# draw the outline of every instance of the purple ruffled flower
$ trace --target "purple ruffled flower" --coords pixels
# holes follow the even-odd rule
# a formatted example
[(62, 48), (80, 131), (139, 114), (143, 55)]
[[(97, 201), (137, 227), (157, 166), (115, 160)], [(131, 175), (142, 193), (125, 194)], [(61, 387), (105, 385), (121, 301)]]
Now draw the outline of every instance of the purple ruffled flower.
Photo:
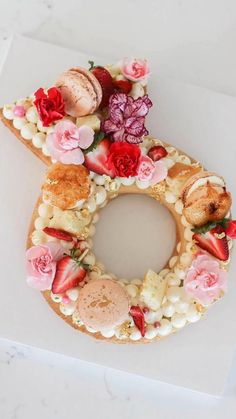
[(142, 143), (142, 137), (148, 134), (148, 132), (144, 125), (145, 121), (145, 117), (148, 113), (149, 109), (153, 104), (147, 95), (135, 99), (123, 93), (114, 93), (109, 100), (109, 118), (102, 123), (102, 130), (107, 134), (111, 134), (114, 141), (125, 141), (129, 143)]

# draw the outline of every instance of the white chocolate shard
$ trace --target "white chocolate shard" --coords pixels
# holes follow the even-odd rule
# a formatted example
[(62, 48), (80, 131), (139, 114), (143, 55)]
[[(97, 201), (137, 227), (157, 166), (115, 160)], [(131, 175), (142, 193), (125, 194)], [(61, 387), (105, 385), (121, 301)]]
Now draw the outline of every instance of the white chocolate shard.
[(162, 303), (164, 295), (165, 295), (167, 284), (167, 279), (164, 278), (153, 271), (149, 269), (145, 277), (141, 288), (140, 297), (141, 299), (147, 306), (153, 310), (155, 310), (159, 309)]

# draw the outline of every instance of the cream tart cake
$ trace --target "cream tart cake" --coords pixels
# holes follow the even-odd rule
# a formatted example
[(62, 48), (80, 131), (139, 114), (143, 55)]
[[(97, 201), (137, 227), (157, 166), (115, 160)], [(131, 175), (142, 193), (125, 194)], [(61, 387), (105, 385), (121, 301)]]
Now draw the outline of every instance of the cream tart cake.
[[(150, 134), (144, 125), (152, 103), (147, 92), (147, 84), (150, 73), (148, 62), (142, 59), (125, 58), (114, 65), (96, 67), (92, 61), (88, 69), (77, 66), (67, 70), (56, 79), (53, 87), (40, 87), (31, 95), (3, 107), (1, 113), (2, 122), (34, 153), (46, 164), (47, 168), (40, 196), (34, 209), (28, 234), (26, 256), (26, 273), (28, 285), (41, 292), (52, 309), (65, 321), (79, 331), (100, 339), (117, 343), (142, 343), (153, 342), (176, 332), (188, 324), (198, 322), (211, 306), (225, 295), (227, 288), (227, 274), (231, 256), (232, 242), (236, 237), (236, 222), (231, 219), (230, 211), (232, 198), (224, 179), (218, 174), (209, 172), (198, 162), (182, 151)], [(93, 252), (93, 238), (101, 209), (117, 196), (129, 193), (146, 194), (167, 207), (176, 222), (176, 244), (172, 257), (159, 273), (149, 269), (143, 278), (126, 279), (117, 277), (106, 269)]]

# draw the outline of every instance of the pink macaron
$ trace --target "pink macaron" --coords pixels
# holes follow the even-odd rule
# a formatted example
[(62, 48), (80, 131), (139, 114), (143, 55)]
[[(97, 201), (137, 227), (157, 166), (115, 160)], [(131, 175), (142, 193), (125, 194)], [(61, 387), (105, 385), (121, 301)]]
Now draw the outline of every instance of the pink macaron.
[(113, 280), (107, 279), (96, 279), (98, 280), (93, 280), (84, 286), (80, 292), (78, 300), (77, 307), (80, 317), (84, 324), (96, 330), (100, 330), (112, 328), (120, 324), (127, 319), (127, 317), (129, 310), (129, 298), (124, 288), (120, 284)]
[(55, 85), (60, 91), (64, 100), (65, 104), (65, 110), (68, 115), (75, 117), (83, 116), (91, 114), (95, 112), (98, 108), (101, 102), (102, 98), (102, 91), (101, 86), (97, 79), (91, 72), (86, 69), (80, 67), (76, 67), (68, 70), (61, 75), (58, 79)]

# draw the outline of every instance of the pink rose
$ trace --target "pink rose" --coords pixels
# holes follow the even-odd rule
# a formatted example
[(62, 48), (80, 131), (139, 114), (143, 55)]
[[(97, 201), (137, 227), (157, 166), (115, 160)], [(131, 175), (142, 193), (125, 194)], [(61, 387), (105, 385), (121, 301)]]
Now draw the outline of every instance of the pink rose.
[(137, 82), (143, 80), (149, 76), (150, 72), (148, 64), (146, 60), (137, 59), (133, 58), (124, 58), (121, 64), (121, 71), (124, 76), (128, 79), (134, 82)]
[(138, 174), (137, 176), (140, 181), (149, 181), (152, 186), (160, 182), (166, 178), (167, 176), (167, 169), (164, 163), (161, 161), (154, 162), (151, 158), (145, 155), (141, 157), (140, 163), (138, 169)]
[(26, 268), (27, 272), (27, 281), (28, 285), (38, 290), (42, 291), (46, 290), (51, 289), (52, 283), (55, 275), (56, 267), (56, 263), (63, 255), (64, 249), (57, 243), (51, 243), (51, 242), (44, 245), (33, 246), (27, 250), (26, 254), (27, 262)]
[(49, 134), (46, 139), (46, 143), (52, 158), (64, 164), (82, 164), (84, 161), (84, 155), (81, 149), (87, 149), (92, 143), (94, 139), (94, 132), (92, 128), (88, 126), (84, 125), (78, 128), (74, 123), (69, 120), (58, 122), (55, 127), (54, 132)]
[(212, 258), (205, 254), (199, 254), (193, 262), (192, 265), (187, 272), (184, 282), (184, 286), (187, 293), (191, 294), (192, 296), (202, 304), (207, 306), (212, 303), (215, 299), (219, 298), (222, 291), (226, 293), (227, 287), (227, 274), (225, 270), (221, 269), (218, 261)]

